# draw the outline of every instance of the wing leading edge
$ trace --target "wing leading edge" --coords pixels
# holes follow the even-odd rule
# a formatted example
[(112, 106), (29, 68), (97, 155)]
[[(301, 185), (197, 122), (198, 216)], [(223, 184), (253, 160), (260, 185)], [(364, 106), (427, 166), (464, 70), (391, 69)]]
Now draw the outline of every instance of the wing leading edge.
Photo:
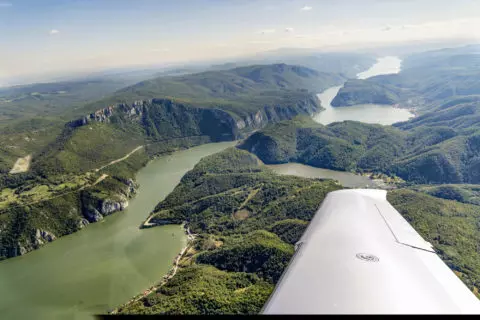
[(386, 200), (386, 190), (356, 189), (336, 191), (329, 193), (296, 246), (295, 254), (261, 313), (268, 314), (410, 314), (480, 313), (480, 302), (474, 295), (437, 255), (433, 249)]

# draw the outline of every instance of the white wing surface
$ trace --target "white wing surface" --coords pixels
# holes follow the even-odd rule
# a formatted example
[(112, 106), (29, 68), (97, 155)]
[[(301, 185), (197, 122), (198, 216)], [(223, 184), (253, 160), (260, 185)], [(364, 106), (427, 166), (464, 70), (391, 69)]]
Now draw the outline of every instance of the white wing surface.
[(422, 314), (469, 313), (480, 314), (480, 302), (463, 283), (437, 255), (433, 249), (386, 200), (386, 190), (355, 189), (337, 191), (329, 193), (296, 246), (296, 252), (270, 298), (262, 310), (263, 314)]

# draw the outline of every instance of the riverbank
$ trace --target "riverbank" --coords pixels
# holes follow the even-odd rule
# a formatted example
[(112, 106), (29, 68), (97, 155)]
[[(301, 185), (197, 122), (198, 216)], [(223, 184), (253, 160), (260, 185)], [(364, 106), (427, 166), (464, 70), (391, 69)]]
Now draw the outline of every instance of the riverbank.
[(271, 165), (265, 165), (278, 174), (285, 175), (291, 175), (306, 178), (311, 178), (332, 179), (338, 181), (340, 185), (352, 188), (376, 188), (378, 185), (371, 179), (367, 176), (364, 176), (350, 172), (333, 170), (315, 167), (299, 163), (290, 162), (290, 163)]
[(193, 246), (196, 235), (191, 233), (190, 230), (185, 221), (181, 226), (184, 232), (187, 237), (187, 243), (178, 254), (175, 258), (173, 262), (172, 267), (162, 278), (160, 282), (151, 286), (145, 290), (141, 293), (133, 297), (127, 302), (118, 307), (112, 310), (107, 313), (114, 315), (118, 313), (121, 309), (126, 307), (130, 304), (136, 302), (145, 297), (151, 293), (156, 291), (165, 284), (176, 275), (181, 260), (184, 256)]
[(414, 117), (417, 117), (419, 115), (418, 112), (416, 108), (411, 106), (405, 106), (399, 103), (392, 105), (393, 108), (402, 109), (408, 110), (412, 115), (412, 119)]

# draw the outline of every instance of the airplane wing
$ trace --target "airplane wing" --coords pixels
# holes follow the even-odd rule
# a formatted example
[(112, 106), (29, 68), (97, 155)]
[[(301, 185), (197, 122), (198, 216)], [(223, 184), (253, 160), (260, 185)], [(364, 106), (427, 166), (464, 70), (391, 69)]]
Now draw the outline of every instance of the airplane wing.
[(455, 313), (480, 314), (480, 302), (475, 296), (437, 255), (434, 250), (386, 200), (386, 190), (360, 189), (334, 191), (329, 193), (296, 246), (295, 254), (262, 311), (263, 314), (436, 314)]

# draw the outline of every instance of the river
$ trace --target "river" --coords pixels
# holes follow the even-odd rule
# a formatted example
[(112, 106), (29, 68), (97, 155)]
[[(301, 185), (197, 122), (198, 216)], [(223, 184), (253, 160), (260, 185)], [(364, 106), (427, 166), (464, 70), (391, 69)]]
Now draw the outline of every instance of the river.
[[(376, 123), (384, 125), (390, 125), (396, 122), (405, 121), (414, 116), (409, 110), (397, 108), (389, 105), (367, 104), (358, 105), (347, 107), (332, 107), (331, 102), (343, 85), (330, 88), (317, 95), (322, 105), (326, 109), (316, 114), (313, 118), (315, 121), (325, 125), (333, 122), (337, 122), (347, 120), (353, 120), (368, 123)], [(376, 64), (364, 72), (357, 74), (357, 79), (365, 79), (377, 75), (397, 73), (400, 71), (401, 61), (398, 57), (384, 57), (378, 59)]]
[(277, 173), (284, 175), (293, 175), (308, 178), (316, 178), (333, 179), (339, 181), (343, 186), (353, 188), (369, 188), (376, 187), (376, 185), (370, 178), (348, 172), (325, 169), (306, 165), (298, 163), (284, 163), (286, 164), (270, 165), (266, 165)]
[[(344, 85), (329, 88), (317, 95), (323, 107), (326, 109), (313, 116), (315, 121), (325, 125), (334, 122), (338, 122), (346, 120), (353, 120), (368, 123), (375, 123), (385, 125), (389, 125), (396, 122), (405, 121), (414, 116), (406, 109), (401, 109), (386, 105), (366, 104), (347, 107), (332, 107), (331, 102)], [(329, 178), (337, 180), (344, 186), (353, 188), (368, 187), (378, 187), (378, 185), (369, 178), (351, 173), (324, 169), (296, 163), (288, 163), (277, 165), (269, 165), (269, 167), (279, 174), (293, 175), (310, 178)], [(366, 79), (370, 77), (385, 74), (392, 74), (400, 72), (401, 61), (398, 57), (390, 56), (377, 59), (376, 63), (366, 71), (357, 74), (357, 79)]]
[(170, 193), (179, 182), (182, 176), (202, 158), (234, 145), (233, 141), (199, 146), (155, 159), (137, 173), (137, 178), (140, 188), (136, 197), (130, 201), (128, 209), (105, 218), (102, 222), (91, 224), (81, 231), (61, 238), (40, 249), (19, 257), (0, 262), (0, 319), (92, 319), (93, 314), (104, 313), (128, 300), (160, 280), (172, 266), (174, 258), (186, 244), (186, 238), (181, 227), (177, 225), (152, 228), (139, 230), (139, 227), (157, 203)]

